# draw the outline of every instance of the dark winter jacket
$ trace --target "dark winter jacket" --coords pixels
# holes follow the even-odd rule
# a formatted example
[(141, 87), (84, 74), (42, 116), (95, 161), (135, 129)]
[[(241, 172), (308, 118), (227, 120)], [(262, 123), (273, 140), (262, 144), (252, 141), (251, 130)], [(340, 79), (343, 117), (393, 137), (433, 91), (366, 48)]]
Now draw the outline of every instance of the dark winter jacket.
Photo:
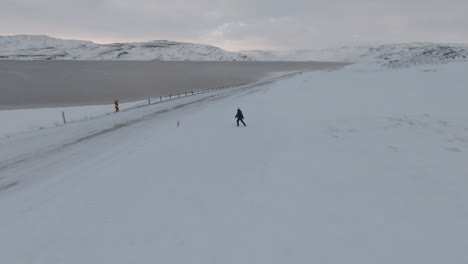
[(239, 109), (238, 108), (237, 113), (235, 117), (236, 118), (239, 120), (243, 120), (244, 118), (244, 117), (241, 110)]

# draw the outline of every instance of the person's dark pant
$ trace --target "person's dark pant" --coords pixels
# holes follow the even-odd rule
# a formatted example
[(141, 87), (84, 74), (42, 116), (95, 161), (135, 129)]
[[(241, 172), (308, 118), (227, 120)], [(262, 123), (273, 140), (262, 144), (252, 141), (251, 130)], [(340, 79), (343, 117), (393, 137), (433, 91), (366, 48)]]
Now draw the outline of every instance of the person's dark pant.
[(237, 126), (239, 126), (239, 121), (242, 122), (242, 123), (245, 127), (246, 125), (242, 119), (237, 119)]

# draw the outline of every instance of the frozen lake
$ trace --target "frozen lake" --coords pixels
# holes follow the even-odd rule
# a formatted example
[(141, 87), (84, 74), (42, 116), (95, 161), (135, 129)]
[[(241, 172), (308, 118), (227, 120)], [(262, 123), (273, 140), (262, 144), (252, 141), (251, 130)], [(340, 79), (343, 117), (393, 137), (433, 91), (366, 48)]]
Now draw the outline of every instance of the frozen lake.
[(329, 62), (172, 62), (148, 61), (0, 61), (0, 109), (9, 109), (39, 107), (103, 104), (111, 103), (116, 99), (125, 102), (139, 100), (151, 97), (165, 96), (230, 85), (236, 85), (249, 83), (266, 79), (291, 72), (324, 70), (342, 67), (349, 63)]

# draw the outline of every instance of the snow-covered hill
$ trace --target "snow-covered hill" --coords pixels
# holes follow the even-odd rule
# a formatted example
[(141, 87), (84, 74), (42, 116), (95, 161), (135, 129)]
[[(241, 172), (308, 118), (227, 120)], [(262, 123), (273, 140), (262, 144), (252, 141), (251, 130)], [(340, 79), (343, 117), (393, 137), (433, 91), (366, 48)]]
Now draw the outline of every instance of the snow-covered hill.
[(381, 66), (395, 68), (408, 67), (420, 65), (437, 64), (459, 61), (468, 61), (468, 45), (454, 44), (419, 43), (410, 43), (408, 44), (404, 44), (384, 45), (373, 48), (369, 48), (369, 51), (361, 56), (361, 62), (367, 61), (371, 63), (375, 63)]
[(63, 40), (46, 36), (28, 35), (0, 37), (0, 60), (125, 60), (196, 61), (319, 61), (338, 61), (357, 62), (368, 65), (377, 65), (386, 68), (393, 68), (410, 67), (420, 65), (437, 64), (458, 61), (468, 61), (468, 45), (460, 44), (418, 43), (392, 44), (377, 46), (362, 46), (315, 50), (266, 51), (259, 50), (236, 52), (229, 52), (213, 46), (162, 40), (137, 43), (127, 43), (97, 44), (89, 41), (73, 40)]
[(247, 56), (240, 53), (225, 51), (219, 48), (207, 45), (177, 42), (164, 40), (136, 43), (127, 43), (97, 44), (89, 41), (71, 40), (63, 40), (46, 36), (26, 35), (19, 35), (17, 36), (8, 36), (0, 37), (0, 60), (140, 60), (183, 61), (187, 60), (196, 61), (247, 61), (252, 60)]
[(242, 53), (247, 55), (255, 60), (264, 61), (334, 61), (355, 62), (359, 61), (359, 57), (369, 51), (369, 47), (344, 47), (340, 48), (325, 49), (311, 50), (284, 50), (280, 51), (266, 50), (267, 51), (259, 50), (251, 50), (241, 51)]
[(256, 60), (283, 61), (342, 61), (357, 62), (361, 64), (368, 64), (381, 66), (387, 68), (395, 68), (410, 67), (420, 65), (438, 64), (459, 61), (468, 61), (468, 45), (458, 44), (418, 43), (407, 43), (405, 44), (392, 44), (377, 46), (344, 47), (342, 48), (315, 50), (266, 51), (243, 51), (241, 52)]

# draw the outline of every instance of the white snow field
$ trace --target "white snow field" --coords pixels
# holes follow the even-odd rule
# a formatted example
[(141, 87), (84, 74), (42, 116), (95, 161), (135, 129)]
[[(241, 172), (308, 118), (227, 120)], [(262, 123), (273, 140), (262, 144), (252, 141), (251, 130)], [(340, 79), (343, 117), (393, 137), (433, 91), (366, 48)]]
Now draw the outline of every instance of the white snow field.
[[(16, 264), (131, 263), (258, 263), (415, 264), (468, 264), (468, 118), (466, 76), (468, 63), (454, 63), (436, 66), (425, 66), (402, 70), (369, 70), (359, 64), (339, 70), (307, 73), (258, 86), (239, 88), (204, 94), (75, 123), (7, 137), (0, 138), (0, 263)], [(243, 110), (248, 127), (236, 127), (234, 117), (237, 106)]]

